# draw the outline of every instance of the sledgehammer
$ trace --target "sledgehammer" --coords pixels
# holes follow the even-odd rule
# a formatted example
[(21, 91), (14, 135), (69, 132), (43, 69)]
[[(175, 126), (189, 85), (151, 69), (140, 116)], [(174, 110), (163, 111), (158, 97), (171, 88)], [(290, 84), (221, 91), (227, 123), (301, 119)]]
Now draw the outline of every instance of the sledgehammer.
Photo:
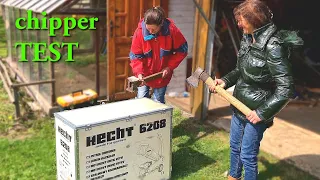
[[(240, 101), (230, 94), (224, 89), (219, 85), (218, 84), (215, 88), (215, 91), (224, 98), (235, 107), (240, 111), (247, 116), (252, 110), (245, 105)], [(193, 87), (198, 87), (199, 79), (209, 86), (210, 86), (214, 85), (214, 81), (204, 70), (199, 67), (198, 67), (194, 73), (189, 77), (187, 79), (187, 83)]]

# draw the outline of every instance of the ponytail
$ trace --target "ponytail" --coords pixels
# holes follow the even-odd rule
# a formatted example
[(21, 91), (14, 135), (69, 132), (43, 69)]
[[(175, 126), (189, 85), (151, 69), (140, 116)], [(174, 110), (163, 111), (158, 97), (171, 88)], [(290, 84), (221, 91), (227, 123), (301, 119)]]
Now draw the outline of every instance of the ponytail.
[(157, 25), (162, 25), (166, 17), (165, 18), (165, 13), (163, 9), (159, 6), (155, 7), (154, 7), (147, 10), (144, 15), (144, 22), (147, 24), (152, 25), (150, 24)]

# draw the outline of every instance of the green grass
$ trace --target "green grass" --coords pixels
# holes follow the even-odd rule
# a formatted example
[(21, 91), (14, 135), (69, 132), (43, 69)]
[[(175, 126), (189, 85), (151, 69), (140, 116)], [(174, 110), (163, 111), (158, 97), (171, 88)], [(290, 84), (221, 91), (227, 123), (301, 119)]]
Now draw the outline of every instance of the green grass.
[(3, 83), (0, 78), (0, 133), (7, 133), (9, 129), (13, 124), (14, 112), (14, 108), (13, 104), (11, 104), (8, 98), (8, 94), (6, 92), (3, 87)]
[[(172, 167), (173, 165), (172, 179), (179, 180), (221, 180), (226, 179), (223, 174), (229, 168), (229, 156), (228, 133), (223, 131), (215, 130), (210, 126), (203, 125), (190, 119), (184, 118), (179, 110), (175, 109), (173, 119), (173, 155)], [(0, 179), (9, 179), (13, 180), (18, 179), (46, 179), (50, 180), (56, 178), (55, 145), (54, 124), (52, 119), (47, 117), (34, 120), (30, 120), (24, 124), (29, 127), (27, 131), (29, 135), (26, 139), (20, 140), (4, 137), (0, 138)], [(259, 156), (259, 163), (260, 179), (267, 180), (309, 180), (316, 179), (294, 167), (267, 154), (262, 152)], [(13, 112), (12, 108), (7, 110), (9, 114)], [(6, 106), (1, 103), (0, 107)], [(1, 90), (1, 96), (4, 96)]]
[(0, 139), (0, 157), (1, 155), (0, 164), (0, 179), (17, 179), (21, 180), (40, 179), (45, 179), (49, 180), (56, 179), (55, 150), (55, 142), (53, 124), (53, 120), (47, 119), (43, 119), (37, 121), (29, 130), (29, 134), (33, 134), (33, 136), (24, 140)]
[[(187, 180), (223, 180), (227, 178), (223, 175), (229, 166), (229, 134), (223, 131), (215, 130), (210, 126), (207, 126), (181, 117), (181, 113), (179, 111), (175, 111), (174, 117), (173, 140), (173, 174), (172, 179)], [(271, 155), (261, 152), (259, 155), (259, 179), (266, 180), (311, 180), (316, 179), (308, 174), (283, 161), (277, 159)]]
[(32, 179), (55, 179), (56, 175), (55, 160), (55, 143), (53, 119), (47, 117), (43, 118), (35, 118), (31, 115), (32, 119), (24, 119), (24, 121), (20, 121), (19, 126), (24, 128), (20, 129), (15, 126), (14, 115), (14, 108), (13, 104), (9, 102), (7, 94), (3, 87), (2, 81), (0, 79), (0, 157), (0, 180), (23, 179), (29, 180)]

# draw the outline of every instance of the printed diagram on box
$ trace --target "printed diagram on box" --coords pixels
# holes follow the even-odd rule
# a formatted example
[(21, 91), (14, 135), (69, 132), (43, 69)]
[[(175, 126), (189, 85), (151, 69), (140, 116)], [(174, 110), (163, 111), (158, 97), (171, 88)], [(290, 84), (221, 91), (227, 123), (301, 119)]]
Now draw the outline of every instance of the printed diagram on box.
[(139, 179), (143, 179), (151, 174), (155, 173), (159, 173), (164, 174), (163, 168), (164, 164), (163, 147), (163, 142), (162, 135), (160, 134), (159, 133), (157, 137), (151, 136), (150, 138), (149, 136), (147, 140), (136, 142), (134, 145), (132, 154), (133, 153), (135, 153), (136, 158), (134, 160), (133, 167)]
[(70, 169), (65, 165), (65, 161), (64, 163), (61, 159), (59, 159), (59, 163), (60, 167), (61, 167), (59, 172), (61, 176), (62, 176), (68, 180), (70, 180), (72, 177), (72, 173)]

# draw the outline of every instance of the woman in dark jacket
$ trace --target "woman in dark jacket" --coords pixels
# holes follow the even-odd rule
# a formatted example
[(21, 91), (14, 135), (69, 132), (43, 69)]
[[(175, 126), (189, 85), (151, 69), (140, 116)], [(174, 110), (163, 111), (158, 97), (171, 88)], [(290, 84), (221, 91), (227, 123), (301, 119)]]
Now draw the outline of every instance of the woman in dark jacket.
[[(230, 159), (230, 163), (229, 180), (241, 179), (242, 169), (244, 166), (245, 174), (245, 180), (256, 180), (258, 172), (257, 157), (261, 141), (265, 130), (272, 125), (275, 116), (289, 101), (293, 96), (294, 92), (294, 87), (291, 66), (289, 60), (290, 52), (292, 45), (302, 45), (303, 41), (297, 36), (296, 32), (282, 30), (278, 30), (272, 21), (272, 13), (265, 3), (258, 0), (246, 0), (234, 9), (234, 14), (239, 26), (243, 32), (243, 37), (240, 46), (236, 68), (225, 76), (220, 79), (215, 80), (216, 84), (221, 86), (227, 89), (235, 84), (235, 89), (233, 95), (248, 107), (253, 110), (247, 117), (232, 106), (233, 114), (231, 122), (230, 135), (230, 146), (231, 150)], [(209, 88), (213, 93), (216, 86), (213, 86)]]

